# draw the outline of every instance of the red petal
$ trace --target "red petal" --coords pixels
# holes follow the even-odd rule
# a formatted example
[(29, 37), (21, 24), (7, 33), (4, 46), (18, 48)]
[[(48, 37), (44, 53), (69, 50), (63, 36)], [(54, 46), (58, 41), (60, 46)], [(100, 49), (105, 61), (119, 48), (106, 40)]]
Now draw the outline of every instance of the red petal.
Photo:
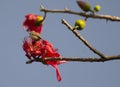
[(58, 81), (61, 81), (62, 80), (59, 69), (58, 70), (58, 66), (53, 64), (52, 66), (56, 69), (56, 76)]

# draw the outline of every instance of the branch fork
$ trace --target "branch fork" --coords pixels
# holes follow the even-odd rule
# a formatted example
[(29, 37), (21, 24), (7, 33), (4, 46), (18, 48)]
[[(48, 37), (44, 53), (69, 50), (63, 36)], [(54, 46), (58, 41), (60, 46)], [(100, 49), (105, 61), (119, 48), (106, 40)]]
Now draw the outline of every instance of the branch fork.
[[(29, 60), (25, 63), (27, 64), (31, 64), (33, 62), (42, 62), (44, 65), (46, 61), (57, 61), (55, 60), (64, 61), (64, 60), (67, 61), (82, 62), (103, 62), (112, 60), (116, 60), (120, 59), (120, 55), (111, 56), (107, 56), (102, 53), (93, 47), (83, 36), (68, 23), (65, 19), (61, 19), (62, 24), (63, 24), (76, 36), (79, 40), (83, 42), (83, 44), (87, 46), (90, 50), (99, 56), (98, 58), (81, 58), (75, 57), (71, 58), (71, 57), (55, 58), (45, 58), (44, 61), (39, 57), (40, 58), (34, 58), (31, 60)], [(105, 19), (106, 21), (110, 20), (108, 21), (115, 21), (120, 22), (120, 17), (108, 15), (96, 14), (91, 14), (80, 12), (78, 12), (72, 11), (67, 8), (66, 8), (63, 10), (51, 10), (44, 8), (45, 7), (41, 5), (40, 8), (40, 10), (44, 12), (45, 13), (44, 18), (44, 19), (46, 18), (46, 14), (49, 13), (61, 13), (70, 14), (82, 16), (86, 18), (102, 19)]]

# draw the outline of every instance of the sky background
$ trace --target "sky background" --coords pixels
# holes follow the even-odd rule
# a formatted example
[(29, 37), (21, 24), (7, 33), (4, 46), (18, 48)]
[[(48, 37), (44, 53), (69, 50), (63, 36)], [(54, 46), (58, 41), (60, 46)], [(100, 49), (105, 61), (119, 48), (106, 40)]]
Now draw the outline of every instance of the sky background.
[[(77, 5), (75, 0), (0, 0), (0, 56), (0, 87), (120, 87), (120, 61), (118, 60), (110, 61), (102, 63), (74, 62), (69, 62), (65, 64), (60, 65), (59, 68), (61, 72), (62, 80), (61, 82), (58, 82), (56, 78), (55, 70), (50, 66), (43, 65), (42, 63), (33, 63), (28, 65), (24, 63), (28, 60), (25, 56), (25, 53), (22, 48), (22, 42), (25, 36), (28, 36), (28, 32), (27, 34), (26, 31), (22, 29), (22, 24), (25, 18), (24, 16), (27, 14), (32, 13), (36, 14), (43, 15), (43, 12), (40, 12), (39, 7), (40, 9), (40, 5), (42, 5), (46, 8), (51, 9), (63, 9), (66, 7), (72, 10), (80, 12), (81, 10)], [(85, 18), (79, 16), (67, 14), (58, 14), (48, 13), (45, 21), (42, 34), (42, 37), (47, 40), (51, 42), (54, 46), (54, 47), (59, 49), (59, 51), (63, 57), (98, 57), (98, 56), (89, 50), (79, 39), (75, 37), (71, 31), (69, 31), (65, 25), (61, 24), (61, 19), (63, 18), (69, 22), (73, 27), (75, 20), (79, 19), (83, 19)], [(118, 22), (114, 22), (108, 21), (110, 22), (106, 23), (106, 20), (92, 19), (90, 17), (87, 21), (87, 25), (85, 29), (83, 31), (79, 31), (96, 49), (102, 52), (107, 55), (115, 55), (120, 54), (120, 39), (119, 41), (120, 33), (120, 23)], [(94, 7), (94, 5), (99, 4), (102, 6), (101, 10), (98, 14), (107, 14), (116, 16), (120, 16), (119, 6), (120, 0), (114, 0), (116, 1), (110, 0), (85, 0), (88, 2)]]

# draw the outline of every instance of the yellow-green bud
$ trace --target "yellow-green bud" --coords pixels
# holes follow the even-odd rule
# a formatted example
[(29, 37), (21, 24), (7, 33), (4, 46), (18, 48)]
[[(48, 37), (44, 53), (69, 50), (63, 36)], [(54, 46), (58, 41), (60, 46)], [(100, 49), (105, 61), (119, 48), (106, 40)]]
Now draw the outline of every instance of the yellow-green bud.
[(94, 8), (95, 13), (96, 12), (99, 12), (101, 10), (101, 6), (100, 5), (96, 5)]
[(37, 18), (35, 22), (35, 25), (40, 26), (38, 25), (42, 24), (43, 21), (43, 17), (41, 16), (37, 16)]
[(79, 30), (83, 30), (84, 29), (86, 25), (86, 21), (81, 19), (77, 19), (79, 20), (76, 20), (74, 27), (75, 29)]

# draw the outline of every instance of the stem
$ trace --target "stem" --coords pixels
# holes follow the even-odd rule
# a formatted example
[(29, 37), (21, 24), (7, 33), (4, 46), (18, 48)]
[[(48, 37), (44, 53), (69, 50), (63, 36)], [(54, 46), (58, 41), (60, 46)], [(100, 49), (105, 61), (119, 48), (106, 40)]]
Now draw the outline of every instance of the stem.
[(106, 56), (102, 53), (97, 50), (93, 47), (92, 46), (81, 34), (76, 31), (78, 30), (76, 30), (69, 24), (68, 23), (66, 20), (63, 19), (61, 20), (63, 24), (67, 26), (69, 30), (71, 30), (76, 36), (77, 38), (78, 36), (78, 40), (79, 39), (92, 51), (96, 54), (100, 56), (101, 58), (105, 58)]

